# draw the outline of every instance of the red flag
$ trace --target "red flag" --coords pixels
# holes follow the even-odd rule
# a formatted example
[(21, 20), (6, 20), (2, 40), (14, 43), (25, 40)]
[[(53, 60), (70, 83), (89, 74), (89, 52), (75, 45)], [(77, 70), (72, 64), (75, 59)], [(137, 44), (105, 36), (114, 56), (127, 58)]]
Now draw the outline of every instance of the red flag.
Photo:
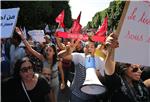
[(101, 43), (105, 42), (106, 38), (107, 37), (94, 35), (93, 37), (92, 35), (92, 40), (96, 42), (101, 42)]
[(81, 10), (77, 18), (77, 21), (80, 23), (81, 14)]
[(101, 26), (96, 33), (96, 35), (101, 36), (107, 37), (106, 36), (106, 34), (108, 22), (108, 17), (106, 17), (103, 22)]
[[(86, 41), (88, 40), (88, 35), (87, 34), (73, 33), (64, 32), (58, 31), (57, 33), (56, 31), (56, 36), (59, 37), (64, 38), (77, 39), (83, 40)], [(92, 40), (96, 42), (104, 42), (105, 40), (105, 38), (100, 36), (94, 35), (93, 37), (92, 35)]]
[(60, 26), (64, 28), (64, 9), (56, 18), (55, 20), (58, 24), (59, 23)]
[(79, 33), (80, 32), (82, 27), (80, 23), (76, 20), (73, 21), (73, 26), (71, 28), (70, 32), (73, 33)]
[(77, 20), (76, 18), (73, 22), (73, 24), (70, 30), (71, 33), (79, 33), (80, 32), (82, 27), (80, 23), (81, 14), (81, 10), (77, 18)]
[(57, 37), (67, 38), (74, 39), (80, 39), (86, 41), (88, 40), (88, 36), (85, 34), (75, 33), (61, 32), (59, 30), (56, 34)]

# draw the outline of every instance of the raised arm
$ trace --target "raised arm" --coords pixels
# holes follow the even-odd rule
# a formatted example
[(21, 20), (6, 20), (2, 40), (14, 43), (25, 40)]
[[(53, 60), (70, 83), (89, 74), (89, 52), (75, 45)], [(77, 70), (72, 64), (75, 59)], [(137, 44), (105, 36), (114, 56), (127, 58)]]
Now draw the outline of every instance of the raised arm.
[(61, 44), (61, 40), (60, 42), (61, 38), (59, 38), (56, 36), (55, 36), (56, 38), (56, 42), (59, 48), (59, 49), (64, 50), (65, 48), (65, 46), (62, 42)]
[(70, 42), (70, 44), (66, 46), (66, 49), (59, 52), (58, 55), (59, 57), (67, 60), (72, 60), (72, 56), (71, 53), (73, 52), (80, 41), (80, 39), (78, 39), (74, 44), (73, 40), (71, 44)]
[(32, 48), (28, 42), (24, 37), (24, 35), (22, 31), (22, 30), (17, 27), (16, 26), (16, 31), (18, 34), (18, 36), (19, 34), (23, 42), (29, 51), (31, 53), (42, 61), (44, 61), (45, 60), (43, 55), (38, 52)]
[(115, 65), (114, 56), (115, 48), (119, 47), (118, 39), (117, 35), (116, 35), (113, 33), (112, 33), (107, 37), (106, 42), (107, 50), (107, 54), (105, 64), (105, 73), (108, 75), (112, 75), (115, 71)]

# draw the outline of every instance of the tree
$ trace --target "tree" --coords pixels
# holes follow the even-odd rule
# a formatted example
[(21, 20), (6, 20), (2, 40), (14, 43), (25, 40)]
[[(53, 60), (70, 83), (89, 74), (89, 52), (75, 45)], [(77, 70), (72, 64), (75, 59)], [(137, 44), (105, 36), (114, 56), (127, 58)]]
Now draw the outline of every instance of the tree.
[(57, 26), (57, 23), (55, 21), (56, 16), (64, 9), (65, 9), (65, 15), (68, 15), (65, 18), (65, 23), (66, 27), (71, 27), (72, 21), (71, 16), (71, 12), (69, 4), (68, 6), (68, 1), (2, 1), (1, 4), (2, 5), (1, 7), (2, 9), (7, 8), (11, 8), (20, 7), (19, 18), (18, 16), (17, 26), (24, 26), (28, 29), (45, 29), (43, 28), (47, 25), (45, 24), (53, 25)]
[(119, 0), (111, 2), (108, 8), (102, 11), (96, 13), (93, 18), (91, 22), (90, 20), (90, 23), (87, 24), (87, 28), (89, 27), (94, 28), (98, 28), (101, 24), (103, 21), (106, 15), (107, 17), (108, 15), (108, 33), (112, 32), (113, 30), (117, 28), (121, 15), (122, 14), (125, 3), (125, 1), (120, 1)]

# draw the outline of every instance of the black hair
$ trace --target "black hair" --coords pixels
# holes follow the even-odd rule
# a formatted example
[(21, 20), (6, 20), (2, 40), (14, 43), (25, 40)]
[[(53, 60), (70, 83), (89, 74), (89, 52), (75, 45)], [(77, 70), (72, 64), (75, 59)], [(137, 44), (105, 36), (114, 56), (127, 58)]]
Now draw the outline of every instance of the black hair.
[(13, 74), (14, 78), (19, 79), (20, 81), (21, 78), (19, 74), (21, 67), (22, 64), (27, 61), (26, 58), (28, 58), (28, 60), (32, 65), (34, 69), (34, 65), (32, 61), (27, 57), (23, 57), (22, 59), (17, 60), (16, 64), (15, 62), (14, 73)]
[(116, 62), (116, 67), (115, 65), (116, 69), (115, 67), (117, 73), (123, 75), (126, 70), (132, 65), (128, 63)]
[(13, 39), (17, 39), (19, 45), (21, 42), (21, 38), (15, 30), (12, 37)]
[(47, 59), (47, 52), (44, 50), (45, 48), (50, 46), (50, 48), (51, 46), (54, 51), (55, 52), (53, 56), (53, 61), (52, 66), (54, 66), (56, 64), (57, 60), (57, 52), (55, 44), (51, 43), (47, 44), (46, 45), (42, 50), (44, 51), (42, 51), (45, 58)]

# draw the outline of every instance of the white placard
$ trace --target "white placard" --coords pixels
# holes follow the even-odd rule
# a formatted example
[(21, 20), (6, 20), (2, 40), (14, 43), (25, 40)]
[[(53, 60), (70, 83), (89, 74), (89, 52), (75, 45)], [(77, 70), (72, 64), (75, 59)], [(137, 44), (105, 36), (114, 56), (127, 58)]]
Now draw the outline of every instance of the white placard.
[(1, 38), (7, 38), (11, 37), (13, 32), (16, 25), (18, 15), (20, 8), (13, 8), (9, 9), (1, 9), (1, 23), (0, 21), (1, 25), (0, 24), (1, 31)]
[(121, 62), (136, 64), (142, 64), (140, 65), (150, 66), (150, 2), (146, 1), (130, 1), (127, 11), (127, 12), (124, 19), (120, 32), (119, 39), (119, 48), (116, 49), (115, 54), (115, 60)]
[(28, 34), (32, 37), (33, 41), (34, 41), (41, 42), (39, 43), (45, 42), (44, 35), (45, 35), (43, 30), (30, 30), (32, 31), (28, 31)]

